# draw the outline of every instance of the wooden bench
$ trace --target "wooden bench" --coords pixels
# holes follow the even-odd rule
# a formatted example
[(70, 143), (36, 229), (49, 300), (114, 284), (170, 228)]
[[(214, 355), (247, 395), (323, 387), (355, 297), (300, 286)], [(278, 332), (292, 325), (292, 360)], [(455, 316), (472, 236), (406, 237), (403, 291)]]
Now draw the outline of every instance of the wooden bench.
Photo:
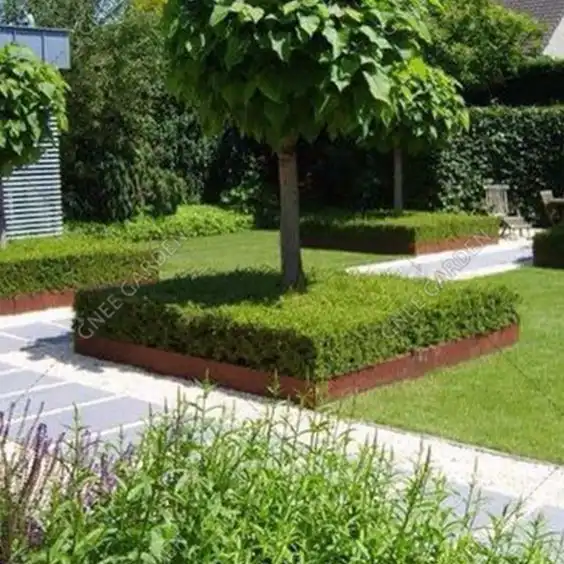
[(509, 230), (509, 234), (517, 233), (522, 237), (524, 232), (529, 233), (532, 228), (531, 224), (518, 214), (510, 215), (508, 196), (509, 186), (502, 184), (497, 184), (489, 183), (484, 186), (485, 192), (485, 203), (487, 211), (500, 219), (501, 225), (501, 234), (502, 238)]
[(554, 225), (560, 223), (564, 220), (564, 198), (555, 198), (552, 190), (544, 190), (540, 192), (541, 199), (545, 208), (548, 219)]

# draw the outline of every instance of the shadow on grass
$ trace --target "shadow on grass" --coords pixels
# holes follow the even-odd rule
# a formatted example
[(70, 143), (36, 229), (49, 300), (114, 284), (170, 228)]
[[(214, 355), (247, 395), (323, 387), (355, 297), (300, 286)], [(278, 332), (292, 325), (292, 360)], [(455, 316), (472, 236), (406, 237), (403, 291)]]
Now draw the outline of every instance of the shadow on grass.
[[(163, 280), (157, 283), (145, 286), (139, 289), (135, 296), (145, 296), (168, 303), (174, 303), (182, 306), (190, 303), (205, 307), (214, 307), (249, 302), (266, 305), (276, 303), (284, 293), (281, 274), (275, 270), (242, 269), (228, 272), (208, 272), (182, 274), (177, 277)], [(311, 279), (307, 279), (306, 286), (312, 284)]]

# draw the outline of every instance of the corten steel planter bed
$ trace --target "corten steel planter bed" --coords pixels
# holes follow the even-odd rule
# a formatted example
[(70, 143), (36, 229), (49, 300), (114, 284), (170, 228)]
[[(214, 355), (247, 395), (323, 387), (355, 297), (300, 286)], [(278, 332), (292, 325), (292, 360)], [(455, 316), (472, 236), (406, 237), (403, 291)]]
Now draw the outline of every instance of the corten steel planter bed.
[(444, 239), (437, 241), (415, 241), (407, 235), (383, 235), (376, 237), (367, 237), (349, 236), (345, 234), (315, 234), (304, 233), (301, 238), (302, 246), (308, 248), (335, 250), (364, 253), (385, 254), (419, 255), (487, 246), (499, 243), (499, 236), (474, 236), (459, 238)]
[[(0, 297), (0, 316), (26, 313), (54, 308), (66, 307), (70, 307), (74, 304), (74, 299), (77, 289), (67, 289), (58, 291), (47, 291), (24, 294), (7, 297)], [(129, 281), (117, 282), (106, 287), (116, 289), (116, 296), (122, 291), (120, 286), (127, 284), (140, 285), (150, 285), (159, 281), (157, 280), (151, 280), (149, 281)]]
[(73, 305), (75, 290), (64, 290), (62, 291), (49, 291), (27, 294), (18, 295), (11, 297), (0, 297), (0, 316), (5, 315), (13, 315), (23, 313), (43, 310), (52, 308), (69, 307)]
[(227, 388), (263, 396), (271, 396), (273, 388), (277, 390), (277, 397), (302, 402), (309, 407), (313, 407), (324, 401), (338, 398), (402, 380), (417, 378), (432, 370), (453, 365), (485, 354), (492, 353), (516, 343), (519, 337), (519, 328), (516, 323), (503, 329), (484, 335), (467, 338), (418, 350), (412, 353), (388, 360), (358, 371), (338, 376), (326, 382), (315, 383), (283, 375), (275, 377), (269, 373), (244, 367), (157, 349), (96, 336), (85, 338), (75, 334), (74, 345), (77, 353), (119, 363), (140, 367), (156, 373), (190, 379), (209, 380)]

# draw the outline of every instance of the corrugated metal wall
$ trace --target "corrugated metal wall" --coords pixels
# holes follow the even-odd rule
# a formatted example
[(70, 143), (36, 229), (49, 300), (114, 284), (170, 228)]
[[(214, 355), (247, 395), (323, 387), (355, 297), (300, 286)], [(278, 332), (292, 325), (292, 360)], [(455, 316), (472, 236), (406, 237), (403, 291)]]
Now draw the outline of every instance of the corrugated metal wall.
[(63, 230), (59, 143), (57, 135), (54, 141), (50, 141), (45, 144), (46, 149), (38, 162), (16, 170), (10, 177), (2, 180), (4, 191), (4, 208), (6, 216), (7, 235), (9, 239), (37, 236), (60, 235)]

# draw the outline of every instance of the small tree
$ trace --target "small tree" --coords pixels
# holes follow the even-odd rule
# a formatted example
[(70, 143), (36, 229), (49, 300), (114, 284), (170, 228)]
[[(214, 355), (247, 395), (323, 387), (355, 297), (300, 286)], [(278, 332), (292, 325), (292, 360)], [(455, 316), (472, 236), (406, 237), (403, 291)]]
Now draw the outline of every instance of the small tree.
[[(398, 102), (411, 97), (413, 92), (397, 83), (405, 73), (423, 72), (427, 67), (419, 57), (423, 46), (430, 38), (424, 22), (427, 17), (424, 0), (292, 0), (285, 2), (271, 0), (169, 0), (164, 11), (167, 50), (170, 60), (170, 85), (175, 94), (195, 107), (205, 129), (213, 134), (230, 122), (249, 136), (268, 143), (278, 156), (281, 210), (280, 234), (283, 283), (286, 288), (302, 287), (304, 281), (299, 239), (299, 201), (296, 158), (296, 144), (300, 137), (312, 141), (325, 129), (333, 137), (340, 135), (364, 138), (372, 131), (388, 140), (401, 114)], [(427, 114), (440, 116), (440, 107), (432, 106)], [(430, 103), (444, 102), (444, 96), (430, 97)], [(462, 103), (456, 95), (452, 102), (462, 111)], [(398, 99), (391, 95), (397, 84)]]
[(41, 143), (56, 133), (51, 130), (50, 119), (54, 118), (58, 129), (66, 129), (65, 100), (66, 84), (57, 69), (39, 60), (30, 50), (14, 45), (7, 45), (0, 49), (0, 128), (0, 243), (3, 247), (6, 242), (6, 229), (4, 207), (4, 198), (1, 179), (11, 174), (14, 168), (28, 164), (39, 158), (41, 154)]
[(415, 58), (406, 63), (403, 70), (398, 70), (394, 84), (390, 91), (390, 98), (395, 109), (394, 119), (385, 131), (374, 131), (369, 141), (381, 150), (393, 150), (394, 164), (394, 209), (402, 210), (404, 205), (403, 190), (403, 153), (418, 154), (431, 148), (437, 148), (446, 143), (452, 135), (469, 127), (468, 113), (461, 110), (463, 103), (458, 91), (458, 85), (441, 70), (427, 65), (419, 58)]
[(468, 88), (483, 86), (500, 81), (512, 74), (531, 56), (541, 55), (543, 30), (541, 25), (526, 14), (507, 9), (497, 0), (474, 0), (465, 2), (460, 0), (442, 0), (441, 5), (431, 5), (430, 16), (430, 29), (433, 40), (429, 45), (427, 51), (432, 63), (438, 65)]

